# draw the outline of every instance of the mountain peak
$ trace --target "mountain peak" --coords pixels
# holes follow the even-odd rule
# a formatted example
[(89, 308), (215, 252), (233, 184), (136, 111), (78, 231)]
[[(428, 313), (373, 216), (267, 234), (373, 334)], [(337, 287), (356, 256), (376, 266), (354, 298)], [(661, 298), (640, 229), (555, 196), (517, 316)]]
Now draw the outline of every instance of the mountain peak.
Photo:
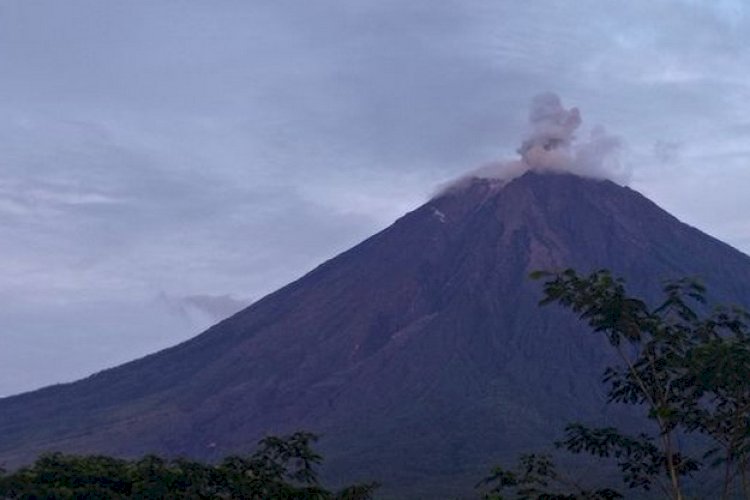
[(611, 189), (616, 188), (625, 189), (610, 180), (587, 177), (567, 172), (550, 171), (542, 172), (530, 170), (519, 176), (508, 180), (488, 177), (468, 177), (457, 182), (444, 189), (430, 201), (436, 204), (451, 203), (451, 200), (461, 199), (463, 203), (469, 203), (480, 204), (508, 189), (515, 191), (526, 190), (531, 194), (536, 193), (558, 196), (564, 196), (566, 192), (573, 191)]

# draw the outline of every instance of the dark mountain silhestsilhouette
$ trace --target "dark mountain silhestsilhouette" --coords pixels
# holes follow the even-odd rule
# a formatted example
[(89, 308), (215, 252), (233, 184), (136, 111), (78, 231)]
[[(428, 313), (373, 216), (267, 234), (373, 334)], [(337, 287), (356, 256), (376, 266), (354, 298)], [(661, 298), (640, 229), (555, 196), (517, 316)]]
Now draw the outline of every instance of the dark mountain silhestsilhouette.
[(678, 221), (638, 193), (608, 181), (591, 180), (565, 174), (529, 173), (507, 183), (477, 179), (440, 195), (381, 232), (186, 343), (70, 384), (60, 385), (0, 400), (0, 461), (12, 466), (31, 460), (42, 450), (96, 452), (132, 456), (153, 452), (211, 459), (252, 448), (263, 435), (304, 429), (323, 434), (321, 449), (326, 458), (325, 475), (341, 482), (375, 478), (385, 484), (384, 492), (412, 498), (466, 494), (492, 465), (550, 443), (568, 421), (609, 422), (618, 417), (607, 412), (600, 376), (608, 351), (605, 342), (564, 310), (538, 307), (541, 285), (528, 279), (531, 270), (573, 268), (583, 272), (605, 267), (627, 278), (631, 290), (654, 298), (664, 279), (686, 276), (702, 277), (715, 301), (750, 304), (750, 257)]

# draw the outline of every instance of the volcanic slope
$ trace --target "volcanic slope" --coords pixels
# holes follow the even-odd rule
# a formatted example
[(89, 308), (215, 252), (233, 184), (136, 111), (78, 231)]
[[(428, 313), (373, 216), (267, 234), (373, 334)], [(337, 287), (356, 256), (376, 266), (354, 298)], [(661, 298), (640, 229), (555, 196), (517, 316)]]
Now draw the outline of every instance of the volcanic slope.
[(372, 237), (188, 342), (79, 381), (0, 400), (0, 461), (12, 466), (29, 460), (43, 450), (108, 453), (132, 456), (153, 452), (211, 459), (251, 448), (262, 435), (305, 429), (324, 434), (320, 447), (326, 458), (325, 474), (334, 481), (377, 479), (385, 484), (383, 493), (413, 498), (467, 493), (492, 465), (551, 442), (568, 421), (609, 422), (600, 377), (607, 350), (603, 340), (590, 332), (565, 310), (538, 307), (540, 284), (527, 279), (531, 270), (573, 267), (583, 272), (606, 267), (627, 278), (632, 290), (654, 297), (663, 279), (698, 275), (709, 285), (712, 299), (750, 304), (750, 257), (682, 223), (633, 190), (608, 182), (561, 174), (528, 173), (508, 183), (486, 180), (471, 180), (440, 195)]

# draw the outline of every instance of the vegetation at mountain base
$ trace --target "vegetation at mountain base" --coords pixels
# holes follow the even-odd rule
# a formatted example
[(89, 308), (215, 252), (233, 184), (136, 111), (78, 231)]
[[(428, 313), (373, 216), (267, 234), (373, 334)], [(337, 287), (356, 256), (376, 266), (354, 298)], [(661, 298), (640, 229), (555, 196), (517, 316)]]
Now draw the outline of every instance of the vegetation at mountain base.
[(311, 448), (317, 437), (307, 432), (298, 432), (286, 437), (268, 437), (260, 441), (257, 451), (248, 456), (230, 456), (215, 465), (184, 459), (167, 460), (153, 455), (132, 461), (104, 456), (80, 456), (55, 453), (44, 455), (31, 465), (8, 475), (0, 476), (0, 499), (123, 499), (127, 498), (150, 499), (237, 499), (326, 500), (367, 500), (379, 486), (375, 483), (353, 485), (337, 492), (329, 491), (320, 485), (315, 468), (323, 459)]
[[(623, 280), (602, 269), (585, 277), (571, 269), (559, 273), (537, 272), (532, 277), (545, 280), (543, 304), (557, 304), (574, 312), (597, 333), (605, 336), (617, 359), (603, 374), (603, 382), (608, 387), (608, 402), (629, 405), (641, 409), (652, 424), (652, 432), (633, 435), (613, 427), (592, 428), (580, 423), (571, 423), (555, 446), (564, 451), (610, 461), (615, 465), (623, 482), (618, 488), (590, 489), (573, 480), (557, 468), (549, 455), (524, 454), (514, 469), (498, 467), (477, 486), (484, 489), (486, 499), (606, 499), (623, 498), (625, 493), (658, 496), (675, 500), (686, 499), (686, 477), (705, 484), (717, 484), (710, 498), (750, 498), (750, 314), (742, 308), (721, 306), (708, 310), (704, 287), (694, 280), (684, 279), (668, 283), (664, 288), (664, 301), (653, 309), (645, 301), (628, 294)], [(697, 443), (708, 443), (702, 450)], [(688, 450), (683, 443), (693, 443)]]

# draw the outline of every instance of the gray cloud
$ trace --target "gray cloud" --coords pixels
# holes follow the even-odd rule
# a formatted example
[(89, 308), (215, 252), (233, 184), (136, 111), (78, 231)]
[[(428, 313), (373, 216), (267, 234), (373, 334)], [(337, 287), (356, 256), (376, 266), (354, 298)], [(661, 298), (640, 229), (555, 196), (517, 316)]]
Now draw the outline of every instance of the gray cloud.
[(195, 325), (196, 329), (203, 329), (238, 312), (248, 306), (252, 301), (244, 299), (238, 299), (230, 295), (213, 295), (203, 294), (180, 297), (173, 297), (161, 292), (158, 297), (158, 301), (166, 305), (171, 312), (182, 317), (191, 324)]
[(249, 305), (249, 301), (243, 300), (238, 300), (228, 295), (192, 295), (183, 298), (182, 301), (186, 306), (195, 308), (209, 315), (215, 321), (226, 318), (246, 307)]
[(665, 164), (675, 162), (678, 158), (683, 147), (682, 143), (658, 140), (654, 143), (653, 150), (654, 155), (658, 161)]

